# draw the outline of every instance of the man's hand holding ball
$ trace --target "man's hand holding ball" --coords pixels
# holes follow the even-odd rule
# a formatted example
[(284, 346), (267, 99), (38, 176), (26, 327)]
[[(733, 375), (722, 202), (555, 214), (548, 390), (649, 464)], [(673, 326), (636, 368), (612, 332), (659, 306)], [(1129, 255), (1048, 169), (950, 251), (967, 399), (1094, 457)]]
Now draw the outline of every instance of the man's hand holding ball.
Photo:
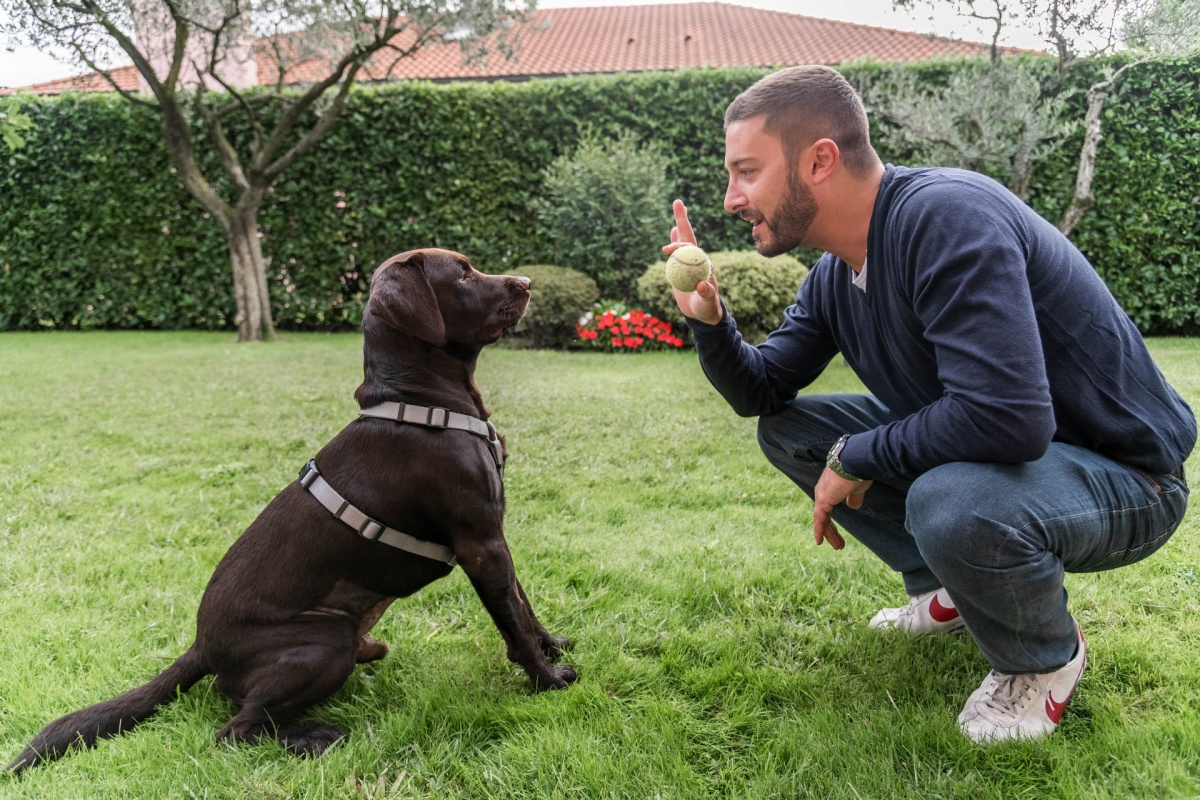
[[(723, 314), (715, 276), (711, 273), (711, 265), (707, 256), (696, 244), (696, 238), (687, 216), (687, 211), (682, 201), (677, 199), (672, 206), (675, 224), (670, 233), (671, 243), (662, 248), (663, 252), (672, 255), (690, 245), (690, 250), (685, 250), (681, 258), (676, 258), (676, 273), (683, 276), (677, 286), (672, 276), (672, 258), (668, 258), (668, 279), (672, 284), (674, 295), (681, 312), (688, 317), (709, 324), (719, 324)], [(706, 275), (691, 282), (687, 290), (678, 287), (703, 270)], [(703, 256), (702, 260), (697, 258), (696, 253)]]

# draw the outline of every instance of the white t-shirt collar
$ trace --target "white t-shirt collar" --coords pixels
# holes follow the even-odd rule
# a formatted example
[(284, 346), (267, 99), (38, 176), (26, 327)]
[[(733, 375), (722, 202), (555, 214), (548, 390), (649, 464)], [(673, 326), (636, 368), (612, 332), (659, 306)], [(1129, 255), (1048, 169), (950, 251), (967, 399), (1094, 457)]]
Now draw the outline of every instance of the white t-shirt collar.
[(856, 273), (852, 272), (852, 283), (858, 288), (864, 292), (866, 291), (867, 283), (867, 262), (865, 259), (862, 268)]

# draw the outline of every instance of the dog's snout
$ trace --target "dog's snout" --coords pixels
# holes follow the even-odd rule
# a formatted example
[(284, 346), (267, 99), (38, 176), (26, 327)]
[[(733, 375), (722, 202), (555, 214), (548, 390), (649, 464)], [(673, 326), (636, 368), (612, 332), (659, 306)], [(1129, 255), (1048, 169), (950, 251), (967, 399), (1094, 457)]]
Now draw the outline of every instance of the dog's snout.
[(529, 291), (531, 286), (531, 282), (530, 278), (522, 276), (515, 276), (511, 278), (510, 283), (517, 286), (526, 291)]

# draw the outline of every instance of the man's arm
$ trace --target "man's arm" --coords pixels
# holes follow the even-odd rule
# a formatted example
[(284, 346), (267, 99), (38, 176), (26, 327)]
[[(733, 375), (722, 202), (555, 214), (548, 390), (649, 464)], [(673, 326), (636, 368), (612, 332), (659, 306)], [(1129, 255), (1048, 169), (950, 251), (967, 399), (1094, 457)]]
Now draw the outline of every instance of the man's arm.
[(861, 477), (910, 480), (939, 465), (958, 461), (1012, 463), (1034, 460), (1044, 453), (1056, 430), (1039, 331), (1026, 272), (1026, 222), (1001, 196), (978, 192), (964, 194), (951, 187), (934, 187), (921, 202), (910, 201), (889, 237), (888, 263), (903, 273), (903, 280), (891, 285), (922, 323), (924, 339), (933, 347), (942, 396), (900, 421), (851, 437), (840, 457), (847, 470)]
[(726, 310), (720, 323), (711, 325), (688, 319), (701, 366), (710, 382), (740, 416), (765, 416), (779, 412), (799, 391), (817, 378), (837, 352), (835, 343), (823, 330), (820, 321), (806, 310), (814, 300), (810, 276), (800, 288), (795, 304), (786, 308), (783, 325), (769, 335), (767, 342), (760, 346), (751, 345), (743, 339), (732, 316)]
[[(769, 356), (743, 339), (733, 319), (721, 300), (715, 276), (699, 283), (695, 292), (674, 291), (676, 301), (690, 328), (703, 371), (712, 384), (740, 416), (761, 416), (779, 412), (798, 390), (816, 378), (836, 353), (836, 346), (823, 330), (820, 320), (805, 310), (814, 301), (808, 280), (801, 288), (795, 304), (786, 310), (784, 324), (769, 336)], [(685, 243), (697, 244), (682, 201), (676, 200), (673, 205), (676, 225), (671, 232), (671, 244), (662, 248), (668, 253)]]

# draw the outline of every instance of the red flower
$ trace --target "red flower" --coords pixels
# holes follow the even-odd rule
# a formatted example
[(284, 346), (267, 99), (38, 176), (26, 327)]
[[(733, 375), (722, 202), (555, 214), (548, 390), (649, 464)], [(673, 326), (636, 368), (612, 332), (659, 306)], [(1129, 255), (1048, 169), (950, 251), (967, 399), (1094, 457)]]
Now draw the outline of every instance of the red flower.
[[(631, 309), (626, 314), (615, 308), (609, 308), (602, 311), (586, 314), (576, 325), (579, 341), (593, 347), (624, 351), (635, 351), (647, 349), (681, 348), (684, 344), (682, 338), (672, 335), (672, 325), (639, 309)], [(604, 338), (600, 338), (601, 331), (606, 334)]]

